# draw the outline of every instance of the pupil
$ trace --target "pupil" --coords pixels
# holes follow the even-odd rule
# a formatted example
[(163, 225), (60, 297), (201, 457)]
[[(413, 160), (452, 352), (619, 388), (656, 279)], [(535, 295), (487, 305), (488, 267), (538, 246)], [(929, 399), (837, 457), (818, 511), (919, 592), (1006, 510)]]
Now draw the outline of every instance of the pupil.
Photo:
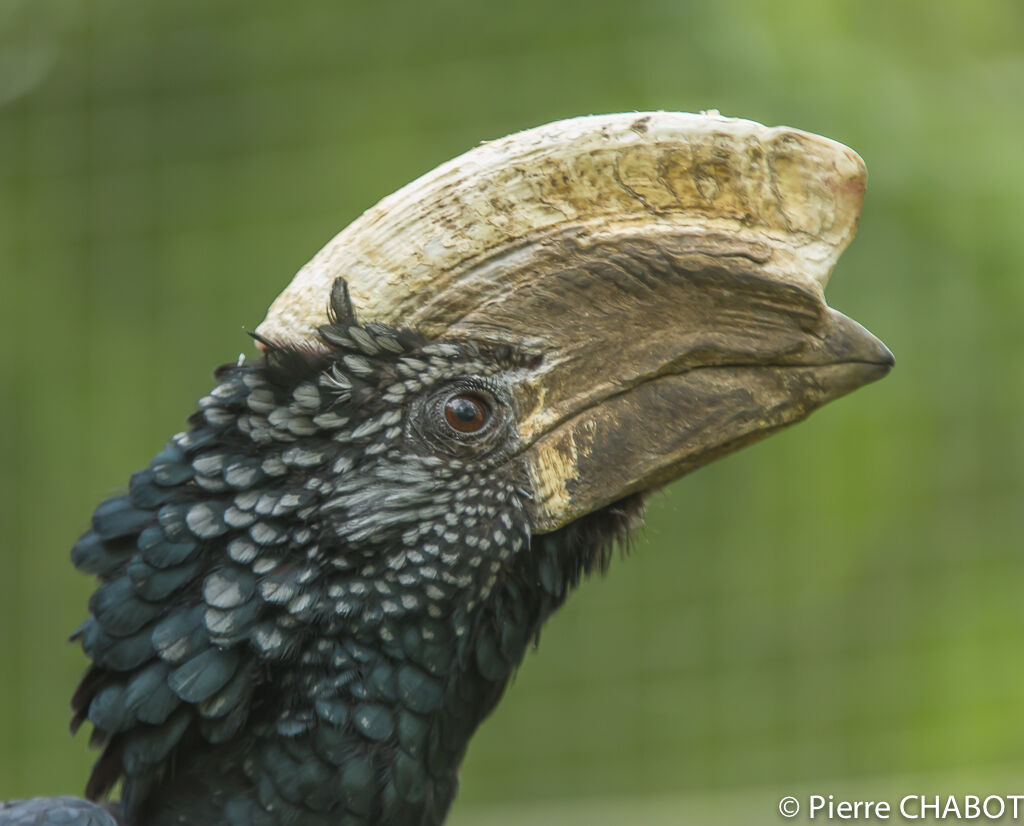
[(477, 419), (478, 415), (477, 406), (471, 401), (467, 399), (458, 399), (453, 404), (455, 416), (464, 423), (472, 423)]

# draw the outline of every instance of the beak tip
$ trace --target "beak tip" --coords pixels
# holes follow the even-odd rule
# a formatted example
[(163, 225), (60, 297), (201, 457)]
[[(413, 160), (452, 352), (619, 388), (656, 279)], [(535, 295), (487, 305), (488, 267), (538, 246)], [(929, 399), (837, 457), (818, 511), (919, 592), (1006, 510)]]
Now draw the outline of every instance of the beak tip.
[(887, 371), (891, 369), (895, 366), (895, 357), (888, 347), (879, 341), (881, 348), (884, 352), (884, 358), (881, 364), (885, 367)]
[(833, 331), (825, 341), (831, 360), (835, 363), (858, 363), (873, 367), (878, 379), (888, 373), (895, 365), (894, 355), (884, 343), (860, 324), (832, 309)]

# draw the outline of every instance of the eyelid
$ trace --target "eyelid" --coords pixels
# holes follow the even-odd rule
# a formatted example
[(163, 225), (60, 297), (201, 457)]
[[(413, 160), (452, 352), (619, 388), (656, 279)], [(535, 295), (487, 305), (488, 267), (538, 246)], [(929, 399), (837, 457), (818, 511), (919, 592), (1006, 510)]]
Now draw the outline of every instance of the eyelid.
[[(452, 455), (460, 458), (471, 457), (489, 461), (496, 455), (502, 455), (506, 449), (514, 414), (510, 393), (503, 381), (482, 376), (464, 375), (436, 385), (413, 403), (409, 425), (423, 442), (442, 455)], [(478, 396), (490, 413), (486, 424), (477, 431), (461, 432), (450, 425), (445, 419), (445, 407), (448, 400), (462, 393)]]

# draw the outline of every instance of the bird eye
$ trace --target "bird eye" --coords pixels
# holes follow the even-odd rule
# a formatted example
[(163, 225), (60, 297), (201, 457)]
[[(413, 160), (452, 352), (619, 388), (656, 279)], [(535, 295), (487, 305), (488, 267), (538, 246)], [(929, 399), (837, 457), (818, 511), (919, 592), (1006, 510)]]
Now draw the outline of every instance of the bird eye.
[(448, 398), (444, 406), (444, 413), (445, 419), (449, 426), (461, 433), (470, 434), (476, 433), (483, 429), (490, 417), (491, 411), (486, 402), (478, 396), (467, 393), (461, 393)]

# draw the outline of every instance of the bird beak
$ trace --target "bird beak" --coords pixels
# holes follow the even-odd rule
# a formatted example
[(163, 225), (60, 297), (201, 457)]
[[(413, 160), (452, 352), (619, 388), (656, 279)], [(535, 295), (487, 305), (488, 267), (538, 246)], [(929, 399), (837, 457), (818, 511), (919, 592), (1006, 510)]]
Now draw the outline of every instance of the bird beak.
[(388, 197), (339, 234), (300, 273), (274, 304), (257, 332), (274, 341), (310, 342), (325, 319), (332, 280), (346, 277), (356, 316), (441, 336), (507, 344), (536, 355), (516, 385), (518, 453), (534, 490), (535, 530), (547, 532), (635, 492), (659, 485), (802, 418), (823, 404), (885, 374), (894, 363), (888, 350), (862, 327), (826, 306), (822, 291), (839, 255), (853, 237), (866, 183), (863, 161), (844, 145), (807, 133), (709, 114), (651, 113), (598, 116), (557, 122), (477, 147)]
[[(819, 297), (780, 282), (715, 273), (713, 288), (701, 283), (708, 270), (673, 272), (657, 295), (590, 326), (590, 335), (578, 344), (566, 341), (556, 362), (542, 366), (523, 385), (531, 388), (519, 417), (524, 461), (534, 489), (537, 533), (555, 529), (627, 495), (659, 486), (800, 419), (825, 403), (887, 374), (894, 360), (884, 345), (856, 322), (827, 307)], [(696, 289), (703, 299), (696, 312), (685, 296)], [(658, 324), (673, 317), (679, 320), (676, 326)]]

